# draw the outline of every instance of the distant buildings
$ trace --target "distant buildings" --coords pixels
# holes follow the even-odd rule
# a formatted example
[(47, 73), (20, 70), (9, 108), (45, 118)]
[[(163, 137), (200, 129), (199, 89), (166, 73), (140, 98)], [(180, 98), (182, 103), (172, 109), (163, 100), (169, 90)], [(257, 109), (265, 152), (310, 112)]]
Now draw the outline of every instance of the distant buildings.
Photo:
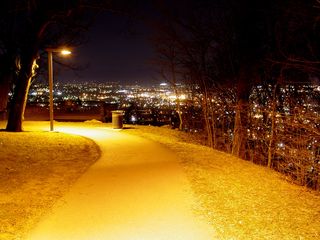
[[(126, 110), (126, 116), (125, 121), (133, 123), (141, 123), (146, 124), (151, 122), (155, 125), (160, 122), (169, 123), (174, 117), (170, 115), (177, 109), (178, 102), (181, 110), (187, 107), (188, 102), (192, 101), (192, 93), (185, 85), (176, 85), (175, 88), (167, 84), (163, 83), (157, 86), (147, 87), (136, 85), (121, 85), (117, 83), (101, 83), (61, 84), (56, 83), (54, 87), (54, 106), (57, 111), (62, 110), (67, 112), (82, 111), (87, 111), (99, 108), (120, 109)], [(49, 101), (49, 87), (42, 84), (36, 84), (31, 87), (29, 93), (28, 102), (29, 106), (47, 108)], [(106, 115), (106, 109), (102, 110)]]
[[(134, 123), (139, 122), (151, 122), (162, 121), (167, 122), (175, 118), (172, 114), (178, 110), (177, 104), (179, 104), (180, 110), (183, 114), (187, 122), (189, 120), (195, 121), (198, 127), (202, 125), (201, 107), (201, 103), (203, 96), (192, 90), (185, 85), (181, 84), (174, 86), (164, 83), (152, 87), (148, 87), (137, 85), (122, 85), (118, 83), (109, 82), (111, 83), (82, 83), (76, 84), (72, 83), (62, 84), (57, 83), (54, 87), (54, 106), (56, 110), (71, 112), (78, 111), (96, 111), (107, 112), (99, 108), (118, 109), (126, 110), (126, 121)], [(320, 94), (320, 87), (308, 85), (300, 86), (287, 85), (279, 88), (277, 95), (277, 114), (289, 115), (294, 109), (293, 105), (297, 103), (305, 109), (319, 114), (319, 102), (315, 100)], [(273, 90), (272, 86), (261, 86), (257, 85), (252, 91), (250, 97), (252, 118), (257, 122), (266, 118), (266, 111), (270, 112)], [(232, 122), (234, 111), (234, 104), (233, 100), (219, 95), (214, 95), (211, 100), (218, 123), (228, 119)], [(29, 106), (44, 108), (48, 108), (49, 96), (49, 91), (48, 86), (41, 84), (36, 84), (31, 87), (28, 100)], [(297, 98), (293, 98), (296, 94)]]
[[(170, 85), (162, 84), (152, 87), (145, 87), (137, 85), (129, 85), (123, 86), (116, 83), (84, 83), (80, 84), (55, 84), (54, 89), (54, 102), (57, 103), (70, 100), (75, 101), (81, 101), (84, 105), (88, 102), (99, 101), (111, 104), (118, 104), (120, 108), (126, 107), (133, 102), (139, 107), (144, 108), (157, 107), (155, 108), (169, 107), (171, 108), (175, 106), (178, 97), (182, 105), (185, 101), (191, 99), (191, 92), (183, 85), (176, 85), (178, 96)], [(30, 88), (28, 101), (29, 103), (48, 104), (49, 92), (48, 86), (40, 84), (35, 84)]]

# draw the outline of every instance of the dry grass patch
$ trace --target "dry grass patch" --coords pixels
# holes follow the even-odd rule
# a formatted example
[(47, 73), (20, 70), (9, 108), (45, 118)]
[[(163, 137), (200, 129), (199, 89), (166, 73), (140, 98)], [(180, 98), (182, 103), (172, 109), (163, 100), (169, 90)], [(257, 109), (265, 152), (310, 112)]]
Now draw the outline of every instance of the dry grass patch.
[(320, 198), (319, 193), (310, 191), (305, 188), (294, 185), (289, 182), (281, 175), (268, 169), (234, 157), (230, 155), (196, 144), (192, 144), (192, 140), (185, 133), (163, 127), (162, 128), (142, 126), (136, 126), (133, 130), (127, 130), (133, 134), (137, 134), (159, 142), (174, 150), (181, 158), (181, 162), (185, 169), (196, 197), (199, 201), (195, 206), (195, 211), (215, 229), (220, 239), (313, 239), (320, 239)]
[(0, 171), (0, 239), (23, 239), (25, 233), (37, 223), (42, 215), (50, 209), (57, 199), (61, 197), (84, 171), (98, 159), (100, 152), (96, 144), (92, 141), (83, 137), (59, 133), (35, 132), (10, 133), (1, 131), (0, 134), (0, 160), (1, 164)]

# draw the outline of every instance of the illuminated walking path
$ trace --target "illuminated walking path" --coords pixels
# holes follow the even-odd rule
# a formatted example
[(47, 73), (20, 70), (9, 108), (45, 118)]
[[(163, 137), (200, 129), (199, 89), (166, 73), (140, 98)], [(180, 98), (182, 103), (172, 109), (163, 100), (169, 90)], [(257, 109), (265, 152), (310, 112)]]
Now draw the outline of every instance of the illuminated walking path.
[(68, 193), (56, 204), (51, 213), (46, 216), (30, 234), (28, 240), (95, 240), (99, 239), (108, 240), (203, 240), (214, 239), (214, 234), (207, 224), (200, 221), (192, 212), (191, 206), (194, 202), (188, 183), (182, 169), (177, 162), (176, 155), (157, 143), (135, 136), (126, 134), (126, 130), (118, 130), (88, 127), (81, 128), (63, 127), (57, 127), (55, 130), (84, 135), (94, 140), (101, 148), (102, 156), (75, 184)]

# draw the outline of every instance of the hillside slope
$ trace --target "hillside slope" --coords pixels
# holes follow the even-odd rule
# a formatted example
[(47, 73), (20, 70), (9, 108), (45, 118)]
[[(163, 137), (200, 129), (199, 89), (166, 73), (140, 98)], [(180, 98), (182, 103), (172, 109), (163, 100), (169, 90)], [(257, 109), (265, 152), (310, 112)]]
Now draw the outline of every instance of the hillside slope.
[(191, 143), (189, 135), (163, 127), (135, 126), (127, 131), (132, 134), (137, 134), (161, 143), (167, 146), (178, 154), (185, 169), (199, 204), (193, 209), (213, 226), (220, 239), (320, 239), (320, 195), (299, 186), (294, 185), (287, 181), (284, 176), (268, 169), (234, 157), (228, 154), (213, 150), (207, 147)]

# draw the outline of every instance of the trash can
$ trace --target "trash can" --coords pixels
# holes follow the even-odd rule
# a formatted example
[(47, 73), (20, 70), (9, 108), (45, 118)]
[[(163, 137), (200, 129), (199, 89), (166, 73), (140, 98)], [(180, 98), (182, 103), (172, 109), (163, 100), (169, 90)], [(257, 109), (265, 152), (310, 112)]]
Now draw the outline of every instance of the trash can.
[(124, 111), (120, 110), (115, 110), (117, 111), (112, 111), (112, 127), (115, 129), (122, 129), (123, 127), (123, 119)]

